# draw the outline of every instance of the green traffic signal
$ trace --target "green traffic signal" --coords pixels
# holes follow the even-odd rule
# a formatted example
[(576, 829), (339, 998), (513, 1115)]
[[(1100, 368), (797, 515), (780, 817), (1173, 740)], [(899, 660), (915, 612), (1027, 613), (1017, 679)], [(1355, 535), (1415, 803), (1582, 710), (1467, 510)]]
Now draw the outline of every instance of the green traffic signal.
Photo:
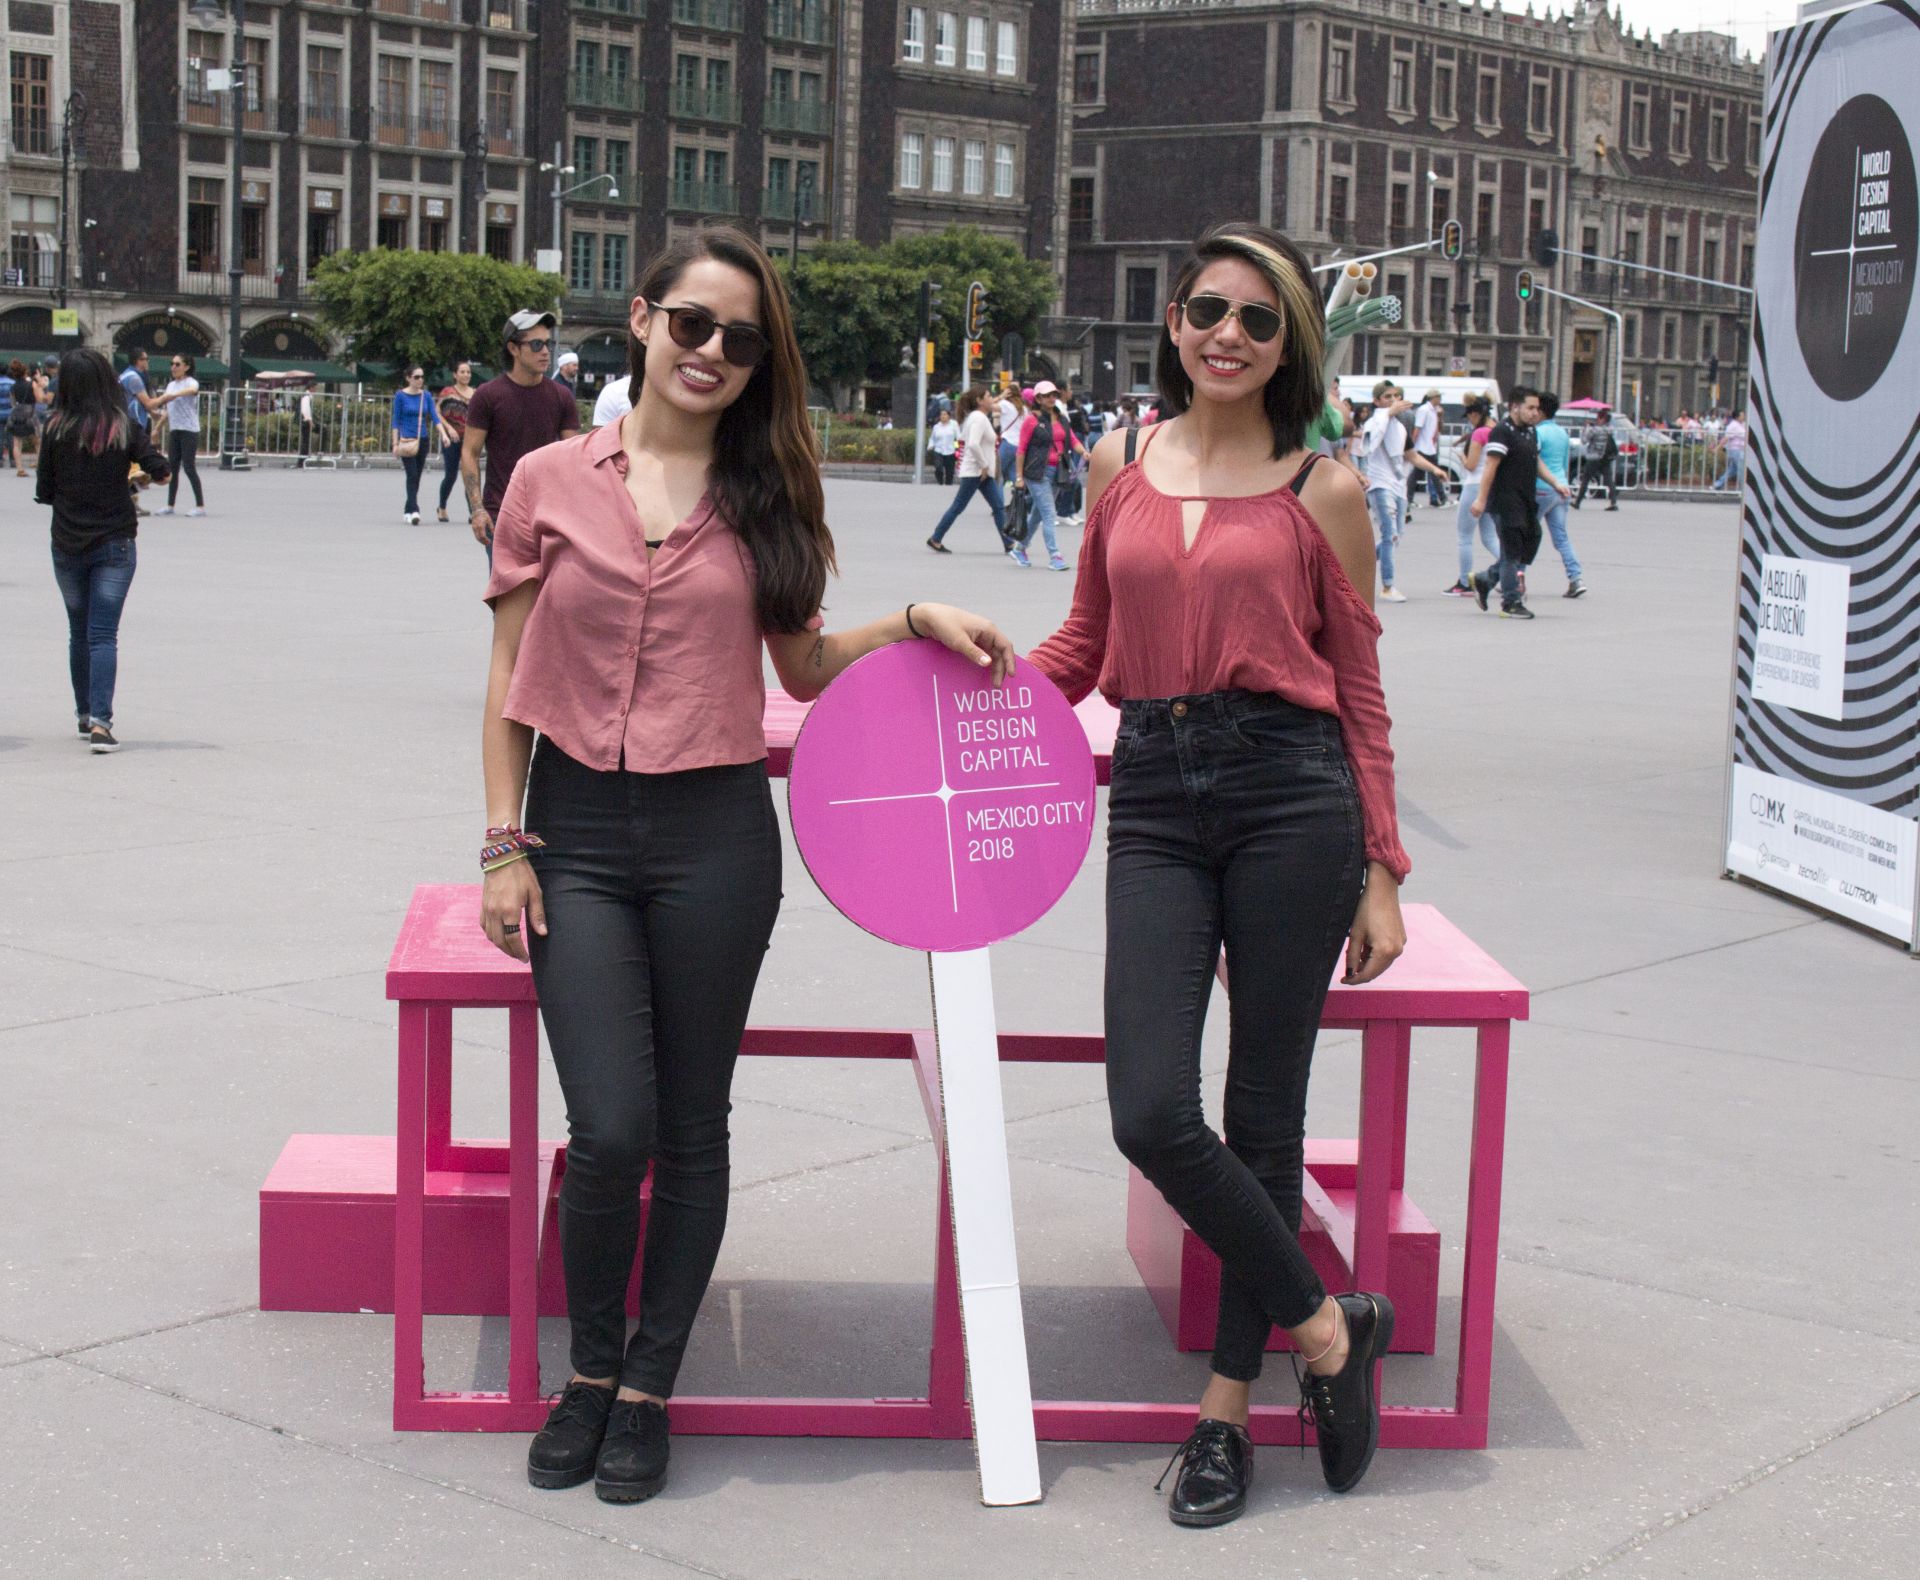
[(1532, 300), (1534, 293), (1534, 281), (1532, 269), (1521, 269), (1518, 273), (1516, 279), (1516, 296), (1523, 303)]
[(1450, 219), (1442, 225), (1440, 250), (1444, 261), (1455, 262), (1462, 256), (1464, 249), (1463, 227), (1459, 221)]

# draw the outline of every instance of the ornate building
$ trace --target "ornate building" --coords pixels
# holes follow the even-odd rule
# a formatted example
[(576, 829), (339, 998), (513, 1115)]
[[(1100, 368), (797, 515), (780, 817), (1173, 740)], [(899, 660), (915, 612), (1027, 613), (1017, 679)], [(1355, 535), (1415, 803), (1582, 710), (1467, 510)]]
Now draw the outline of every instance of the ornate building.
[[(1745, 299), (1735, 292), (1572, 258), (1543, 270), (1530, 257), (1540, 232), (1554, 231), (1564, 248), (1736, 283), (1751, 279), (1762, 71), (1718, 35), (1672, 34), (1660, 45), (1627, 34), (1597, 0), (1550, 20), (1444, 0), (1078, 0), (1072, 67), (1073, 118), (1065, 313), (1048, 342), (1059, 369), (1104, 395), (1148, 387), (1161, 306), (1188, 242), (1212, 222), (1248, 216), (1283, 229), (1318, 262), (1424, 243), (1451, 217), (1463, 223), (1466, 254), (1455, 264), (1426, 249), (1381, 261), (1385, 285), (1406, 307), (1397, 331), (1358, 340), (1352, 367), (1410, 380), (1456, 371), (1601, 396), (1650, 412), (1709, 405), (1716, 374), (1730, 405), (1745, 364)], [(1619, 312), (1623, 390), (1612, 390), (1613, 319), (1603, 312), (1538, 295), (1523, 307), (1514, 288), (1523, 267), (1544, 284)]]

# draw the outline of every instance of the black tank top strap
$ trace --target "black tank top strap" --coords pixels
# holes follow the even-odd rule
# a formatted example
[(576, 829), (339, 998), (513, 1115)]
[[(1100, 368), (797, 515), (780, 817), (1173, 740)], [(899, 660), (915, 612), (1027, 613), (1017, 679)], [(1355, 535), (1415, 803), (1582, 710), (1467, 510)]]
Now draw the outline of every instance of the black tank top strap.
[(1324, 457), (1321, 452), (1314, 452), (1309, 456), (1286, 486), (1288, 490), (1299, 496), (1302, 487), (1313, 469)]
[(1137, 427), (1128, 427), (1125, 434), (1124, 449), (1124, 464), (1132, 464), (1136, 458), (1137, 441), (1139, 431)]

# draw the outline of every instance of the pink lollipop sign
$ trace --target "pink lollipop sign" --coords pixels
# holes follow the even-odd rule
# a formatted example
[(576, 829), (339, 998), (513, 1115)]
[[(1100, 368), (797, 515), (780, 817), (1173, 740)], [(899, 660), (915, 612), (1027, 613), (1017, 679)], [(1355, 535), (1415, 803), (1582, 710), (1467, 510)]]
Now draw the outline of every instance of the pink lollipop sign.
[(802, 856), (816, 882), (841, 912), (870, 933), (905, 947), (939, 953), (978, 949), (1032, 925), (1058, 901), (1084, 861), (1091, 841), (1095, 801), (1095, 767), (1084, 729), (1058, 689), (1023, 659), (999, 689), (976, 666), (933, 642), (911, 640), (872, 653), (841, 674), (810, 711), (795, 743), (789, 778), (790, 817)]

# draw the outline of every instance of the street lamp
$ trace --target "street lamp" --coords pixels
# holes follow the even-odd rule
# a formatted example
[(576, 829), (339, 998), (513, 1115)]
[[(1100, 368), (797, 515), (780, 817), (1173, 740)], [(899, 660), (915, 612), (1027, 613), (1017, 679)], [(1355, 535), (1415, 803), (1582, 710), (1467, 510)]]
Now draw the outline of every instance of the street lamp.
[[(554, 248), (559, 251), (563, 248), (562, 227), (562, 200), (604, 181), (608, 183), (607, 199), (617, 201), (619, 197), (617, 182), (611, 174), (604, 172), (567, 187), (560, 186), (562, 178), (576, 173), (575, 165), (559, 163), (560, 147), (556, 144), (554, 161), (540, 163), (539, 172), (550, 173), (554, 175), (554, 190), (552, 196), (552, 232)], [(563, 258), (563, 265), (569, 261)]]
[[(68, 304), (70, 213), (70, 179), (74, 130), (84, 122), (86, 106), (84, 94), (74, 90), (66, 99), (63, 114), (60, 226), (60, 268), (58, 303), (63, 310)], [(94, 222), (90, 220), (86, 222), (90, 227)]]
[[(244, 65), (244, 0), (226, 0), (225, 12), (231, 16), (233, 40), (229, 57), (229, 88), (232, 94), (232, 166), (229, 202), (229, 344), (225, 430), (218, 467), (225, 472), (242, 465), (243, 432), (240, 401), (232, 396), (241, 367), (241, 292), (243, 280), (241, 202), (244, 156), (244, 97), (247, 78)], [(220, 0), (193, 0), (189, 14), (201, 28), (216, 28), (224, 13)]]

